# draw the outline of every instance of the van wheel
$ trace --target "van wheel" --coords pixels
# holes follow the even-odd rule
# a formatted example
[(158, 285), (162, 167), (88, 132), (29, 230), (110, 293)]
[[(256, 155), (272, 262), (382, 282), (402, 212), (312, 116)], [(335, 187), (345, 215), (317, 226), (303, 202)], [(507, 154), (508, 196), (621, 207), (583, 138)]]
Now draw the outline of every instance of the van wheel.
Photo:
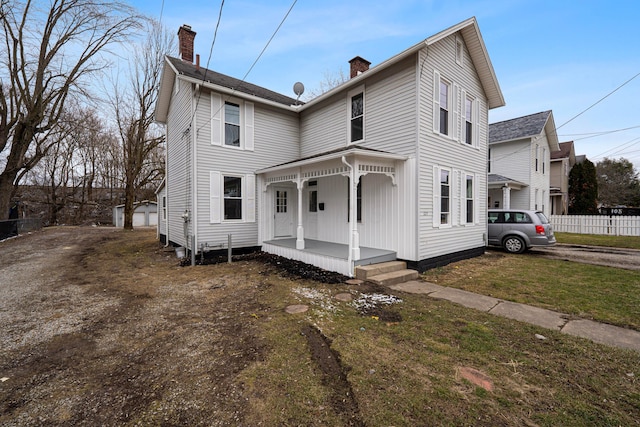
[(517, 254), (523, 253), (525, 251), (526, 247), (525, 243), (523, 239), (517, 236), (507, 236), (503, 241), (503, 247), (507, 252)]

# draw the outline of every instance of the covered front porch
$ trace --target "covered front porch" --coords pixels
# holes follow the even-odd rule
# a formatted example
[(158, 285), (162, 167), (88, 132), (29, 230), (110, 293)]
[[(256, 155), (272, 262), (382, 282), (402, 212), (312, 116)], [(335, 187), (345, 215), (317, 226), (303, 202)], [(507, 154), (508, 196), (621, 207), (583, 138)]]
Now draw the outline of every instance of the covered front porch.
[(364, 247), (360, 247), (360, 259), (353, 261), (352, 266), (349, 261), (349, 245), (310, 239), (305, 239), (305, 245), (304, 249), (296, 249), (296, 238), (290, 238), (288, 239), (280, 239), (263, 242), (262, 250), (266, 252), (307, 263), (331, 271), (335, 271), (350, 276), (353, 267), (363, 265), (367, 265), (396, 260), (396, 252), (389, 250)]
[(511, 205), (512, 191), (519, 191), (528, 186), (527, 184), (518, 181), (498, 174), (488, 174), (488, 209), (511, 209)]
[(259, 202), (260, 209), (259, 226), (260, 243), (264, 251), (300, 261), (349, 276), (353, 276), (355, 266), (395, 260), (397, 252), (396, 242), (392, 237), (392, 221), (402, 221), (396, 216), (392, 201), (398, 198), (396, 176), (398, 165), (405, 157), (376, 150), (353, 146), (262, 170), (257, 172), (261, 190)]

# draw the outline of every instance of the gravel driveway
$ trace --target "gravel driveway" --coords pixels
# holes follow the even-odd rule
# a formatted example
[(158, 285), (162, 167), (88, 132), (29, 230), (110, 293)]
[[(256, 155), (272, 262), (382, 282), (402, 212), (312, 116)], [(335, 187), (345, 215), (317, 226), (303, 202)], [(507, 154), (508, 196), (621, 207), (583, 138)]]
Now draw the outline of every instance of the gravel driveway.
[(640, 270), (640, 250), (613, 248), (591, 246), (560, 244), (550, 247), (536, 247), (531, 249), (530, 253), (544, 256), (553, 259), (566, 260), (576, 262), (620, 268), (632, 270)]
[(45, 230), (0, 243), (0, 426), (190, 425), (225, 426), (242, 424), (247, 402), (242, 385), (235, 378), (246, 366), (259, 358), (263, 347), (245, 313), (258, 310), (256, 281), (247, 278), (256, 273), (256, 264), (247, 263), (238, 271), (238, 264), (201, 269), (181, 269), (173, 253), (162, 249), (155, 241), (155, 230), (128, 232), (111, 228), (91, 228), (60, 227)]

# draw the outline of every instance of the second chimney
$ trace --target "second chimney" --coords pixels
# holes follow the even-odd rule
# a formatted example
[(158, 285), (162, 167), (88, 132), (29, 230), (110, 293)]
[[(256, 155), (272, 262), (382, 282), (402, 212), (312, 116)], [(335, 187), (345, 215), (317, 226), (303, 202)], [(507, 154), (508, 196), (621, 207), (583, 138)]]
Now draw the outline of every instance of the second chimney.
[(350, 78), (353, 78), (364, 72), (368, 70), (371, 63), (359, 56), (357, 56), (349, 61), (350, 65)]
[(197, 32), (192, 31), (191, 26), (185, 24), (179, 28), (178, 34), (179, 46), (179, 54), (182, 60), (193, 64), (194, 50), (194, 40)]

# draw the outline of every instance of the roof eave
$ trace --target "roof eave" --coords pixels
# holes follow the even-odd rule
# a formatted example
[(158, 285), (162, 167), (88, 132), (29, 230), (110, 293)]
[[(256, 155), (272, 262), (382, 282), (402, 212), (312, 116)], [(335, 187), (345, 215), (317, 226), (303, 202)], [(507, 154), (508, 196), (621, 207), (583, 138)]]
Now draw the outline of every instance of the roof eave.
[(166, 124), (173, 86), (175, 82), (174, 76), (178, 74), (177, 71), (170, 62), (167, 56), (165, 56), (160, 86), (154, 116), (155, 121), (159, 123)]

